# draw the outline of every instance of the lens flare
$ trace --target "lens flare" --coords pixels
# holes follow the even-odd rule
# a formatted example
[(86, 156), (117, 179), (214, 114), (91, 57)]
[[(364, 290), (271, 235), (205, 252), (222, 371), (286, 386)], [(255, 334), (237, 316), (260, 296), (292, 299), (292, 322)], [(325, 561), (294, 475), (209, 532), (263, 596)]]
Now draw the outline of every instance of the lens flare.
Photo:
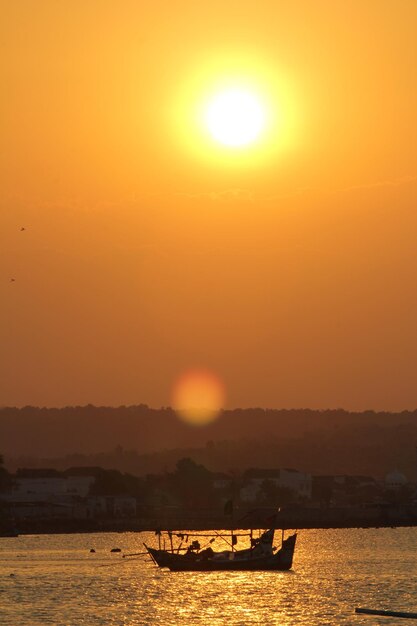
[(178, 416), (184, 421), (190, 424), (198, 426), (207, 424), (215, 420), (218, 416), (223, 405), (225, 396), (223, 384), (217, 376), (210, 371), (198, 369), (185, 372), (176, 382), (173, 389), (172, 398), (172, 405)]

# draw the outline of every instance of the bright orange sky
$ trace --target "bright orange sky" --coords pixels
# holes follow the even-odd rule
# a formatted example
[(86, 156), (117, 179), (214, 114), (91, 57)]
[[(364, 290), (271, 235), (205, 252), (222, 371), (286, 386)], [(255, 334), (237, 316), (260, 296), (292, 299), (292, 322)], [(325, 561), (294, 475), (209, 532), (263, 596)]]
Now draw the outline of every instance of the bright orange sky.
[[(184, 371), (200, 368), (213, 372), (223, 382), (227, 406), (295, 407), (399, 410), (417, 407), (416, 363), (417, 347), (417, 37), (417, 3), (413, 0), (222, 2), (71, 0), (2, 0), (0, 5), (1, 71), (0, 128), (0, 405), (134, 404), (168, 405), (174, 384)], [(268, 102), (274, 120), (262, 141), (239, 152), (213, 145), (197, 122), (200, 104), (228, 81), (245, 81)]]

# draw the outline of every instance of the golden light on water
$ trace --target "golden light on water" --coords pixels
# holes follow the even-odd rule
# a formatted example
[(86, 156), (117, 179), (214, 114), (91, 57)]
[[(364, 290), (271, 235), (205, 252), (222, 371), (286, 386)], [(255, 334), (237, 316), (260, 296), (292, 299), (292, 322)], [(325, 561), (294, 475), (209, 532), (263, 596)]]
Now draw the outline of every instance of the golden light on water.
[(207, 370), (197, 369), (185, 372), (176, 382), (173, 389), (172, 398), (172, 405), (180, 419), (190, 424), (198, 426), (204, 425), (216, 420), (224, 403), (225, 395), (224, 386), (220, 379), (213, 373)]

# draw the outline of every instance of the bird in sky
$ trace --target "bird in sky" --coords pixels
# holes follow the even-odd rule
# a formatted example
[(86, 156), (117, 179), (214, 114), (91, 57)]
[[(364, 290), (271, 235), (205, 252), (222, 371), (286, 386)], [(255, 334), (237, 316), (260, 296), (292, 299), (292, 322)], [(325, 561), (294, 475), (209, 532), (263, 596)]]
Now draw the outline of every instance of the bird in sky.
[(10, 281), (11, 282), (15, 282), (16, 279), (15, 278), (11, 278)]
[(21, 227), (20, 230), (21, 232), (26, 230), (26, 228), (25, 227)]

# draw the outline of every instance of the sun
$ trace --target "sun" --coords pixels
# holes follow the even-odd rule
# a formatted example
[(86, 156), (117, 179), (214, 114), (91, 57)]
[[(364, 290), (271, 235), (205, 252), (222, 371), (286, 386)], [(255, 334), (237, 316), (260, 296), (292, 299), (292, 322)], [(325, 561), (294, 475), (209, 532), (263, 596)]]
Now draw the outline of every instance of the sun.
[(266, 111), (261, 101), (254, 93), (241, 89), (234, 88), (222, 91), (214, 96), (208, 103), (205, 110), (205, 124), (212, 138), (226, 147), (237, 148), (246, 146), (256, 141), (263, 133), (266, 123)]

